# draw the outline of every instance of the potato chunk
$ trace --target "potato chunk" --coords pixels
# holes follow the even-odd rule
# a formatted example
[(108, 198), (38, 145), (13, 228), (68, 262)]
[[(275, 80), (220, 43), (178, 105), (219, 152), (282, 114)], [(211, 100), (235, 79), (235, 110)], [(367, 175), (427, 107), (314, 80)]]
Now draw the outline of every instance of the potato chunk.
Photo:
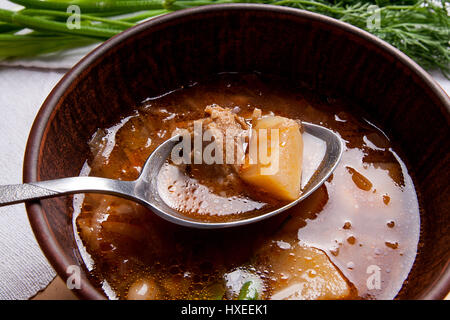
[[(303, 153), (303, 142), (299, 124), (295, 121), (284, 117), (276, 116), (266, 116), (252, 121), (253, 125), (252, 134), (250, 140), (250, 149), (244, 164), (240, 167), (239, 174), (242, 180), (270, 194), (274, 197), (283, 200), (292, 201), (296, 199), (300, 196), (302, 163)], [(267, 151), (261, 150), (267, 145)], [(252, 146), (258, 147), (252, 151)]]
[(344, 277), (330, 261), (324, 252), (317, 249), (296, 244), (288, 248), (280, 249), (274, 253), (272, 264), (274, 272), (277, 277), (271, 299), (276, 300), (314, 300), (345, 299), (350, 297), (351, 292), (351, 288)]

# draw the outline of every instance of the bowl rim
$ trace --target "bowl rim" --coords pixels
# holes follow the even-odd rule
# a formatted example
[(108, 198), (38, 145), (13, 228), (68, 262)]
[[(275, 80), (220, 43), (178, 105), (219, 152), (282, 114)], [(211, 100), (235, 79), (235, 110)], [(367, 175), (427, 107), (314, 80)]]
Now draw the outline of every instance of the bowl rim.
[[(443, 90), (426, 71), (405, 54), (391, 45), (363, 30), (327, 16), (299, 9), (265, 4), (215, 4), (181, 10), (153, 18), (126, 30), (102, 43), (84, 57), (63, 76), (44, 101), (35, 119), (30, 132), (25, 151), (23, 171), (23, 183), (37, 181), (38, 166), (38, 160), (42, 151), (41, 141), (47, 130), (47, 125), (53, 118), (56, 112), (58, 102), (72, 82), (94, 62), (104, 54), (124, 40), (130, 38), (146, 29), (175, 20), (181, 17), (221, 11), (263, 11), (291, 15), (326, 24), (332, 27), (352, 34), (374, 45), (403, 65), (421, 81), (441, 103), (446, 109), (447, 115), (450, 115), (450, 99)], [(26, 209), (33, 232), (43, 252), (52, 266), (63, 281), (67, 281), (68, 275), (66, 271), (70, 261), (63, 251), (51, 229), (39, 201), (26, 203)], [(435, 281), (416, 299), (443, 299), (450, 290), (450, 265), (448, 261), (446, 267)], [(106, 299), (105, 295), (98, 290), (90, 281), (84, 281), (81, 288), (73, 291), (79, 298), (88, 299)]]

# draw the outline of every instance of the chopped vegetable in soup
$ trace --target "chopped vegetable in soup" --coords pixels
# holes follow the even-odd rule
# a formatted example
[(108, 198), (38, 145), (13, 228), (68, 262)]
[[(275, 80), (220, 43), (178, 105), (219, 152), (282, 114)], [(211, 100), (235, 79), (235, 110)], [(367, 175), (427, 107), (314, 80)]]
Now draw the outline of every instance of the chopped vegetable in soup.
[[(242, 179), (249, 184), (261, 189), (276, 198), (288, 201), (292, 201), (296, 199), (300, 196), (301, 178), (303, 155), (303, 143), (299, 124), (294, 120), (278, 116), (268, 116), (256, 120), (253, 128), (253, 133), (250, 139), (250, 145), (257, 145), (261, 146), (261, 141), (264, 135), (271, 155), (266, 164), (258, 158), (252, 160), (251, 151), (240, 169), (239, 174)], [(270, 129), (271, 134), (267, 133)]]
[[(74, 196), (74, 223), (80, 251), (94, 282), (112, 299), (370, 299), (392, 299), (397, 295), (409, 273), (416, 255), (420, 228), (419, 207), (413, 183), (405, 165), (384, 133), (357, 113), (355, 105), (343, 99), (327, 98), (276, 78), (253, 74), (221, 74), (213, 79), (177, 90), (162, 96), (148, 99), (133, 111), (117, 119), (117, 124), (109, 128), (100, 128), (88, 143), (91, 151), (81, 174), (128, 180), (137, 178), (146, 159), (155, 148), (174, 134), (181, 132), (195, 133), (196, 125), (210, 131), (210, 136), (200, 141), (203, 150), (202, 161), (208, 155), (222, 163), (201, 161), (186, 163), (166, 162), (158, 177), (158, 190), (163, 200), (170, 206), (184, 214), (208, 221), (223, 221), (260, 214), (278, 207), (297, 197), (301, 192), (302, 156), (303, 143), (307, 143), (301, 132), (301, 121), (320, 124), (338, 133), (345, 143), (345, 150), (341, 161), (332, 176), (308, 198), (281, 214), (256, 224), (224, 230), (201, 230), (185, 228), (163, 220), (137, 203), (108, 195), (90, 194)], [(270, 150), (266, 155), (279, 154), (278, 170), (261, 175), (261, 169), (271, 165), (271, 161), (250, 163), (250, 141), (263, 139), (259, 132), (251, 134), (254, 128), (270, 129), (266, 137)], [(220, 132), (232, 132), (233, 160), (217, 152), (217, 146), (226, 146), (226, 139), (220, 139)], [(270, 133), (272, 128), (281, 129), (277, 142)], [(192, 152), (187, 157), (192, 160), (199, 155)]]

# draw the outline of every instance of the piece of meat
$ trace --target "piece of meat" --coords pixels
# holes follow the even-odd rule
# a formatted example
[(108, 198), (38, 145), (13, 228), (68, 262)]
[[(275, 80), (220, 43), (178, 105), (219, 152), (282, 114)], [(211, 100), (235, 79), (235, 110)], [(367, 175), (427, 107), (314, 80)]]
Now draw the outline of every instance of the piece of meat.
[[(245, 156), (245, 148), (248, 140), (249, 126), (245, 121), (245, 119), (237, 114), (238, 109), (223, 108), (217, 105), (210, 105), (205, 108), (205, 113), (210, 116), (200, 119), (202, 126), (202, 132), (195, 132), (195, 124), (190, 129), (193, 134), (201, 134), (204, 139), (202, 147), (202, 164), (195, 163), (192, 154), (192, 163), (188, 167), (189, 175), (194, 178), (201, 184), (208, 186), (214, 193), (232, 196), (233, 194), (242, 192), (242, 183), (237, 174), (241, 163), (243, 163)], [(217, 150), (221, 150), (221, 154), (216, 154)]]
[(223, 164), (231, 164), (236, 171), (239, 165), (244, 161), (245, 149), (250, 127), (245, 121), (245, 119), (237, 115), (234, 109), (224, 108), (217, 105), (211, 105), (205, 108), (205, 112), (210, 116), (203, 121), (203, 125), (205, 133), (209, 130), (216, 143), (222, 143), (223, 156), (222, 161)]

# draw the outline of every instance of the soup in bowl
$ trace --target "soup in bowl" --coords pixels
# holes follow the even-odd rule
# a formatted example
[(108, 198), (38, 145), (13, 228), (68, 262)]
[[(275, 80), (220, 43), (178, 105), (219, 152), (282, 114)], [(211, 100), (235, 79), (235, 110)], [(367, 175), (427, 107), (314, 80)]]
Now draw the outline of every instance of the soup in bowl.
[[(72, 265), (82, 269), (82, 285), (76, 292), (83, 298), (139, 299), (356, 299), (442, 298), (448, 289), (448, 189), (447, 185), (449, 100), (424, 71), (395, 49), (358, 29), (325, 17), (292, 9), (255, 5), (231, 5), (206, 7), (179, 12), (144, 23), (110, 40), (90, 54), (65, 76), (45, 102), (33, 127), (26, 153), (25, 181), (42, 180), (77, 175), (90, 175), (126, 180), (136, 179), (146, 159), (157, 146), (181, 130), (191, 130), (197, 122), (223, 130), (237, 128), (241, 132), (254, 128), (279, 129), (280, 174), (258, 175), (246, 161), (249, 149), (242, 151), (242, 163), (199, 163), (177, 164), (167, 161), (158, 177), (158, 189), (166, 204), (186, 215), (208, 221), (225, 221), (257, 214), (283, 205), (301, 192), (299, 157), (312, 157), (301, 152), (300, 144), (307, 142), (300, 123), (307, 122), (323, 125), (338, 134), (346, 147), (341, 160), (333, 175), (308, 198), (280, 215), (252, 225), (224, 230), (197, 230), (170, 224), (135, 202), (106, 195), (83, 194), (27, 204), (29, 217), (39, 243), (57, 271), (65, 280)], [(253, 137), (248, 136), (241, 141), (250, 146)]]

